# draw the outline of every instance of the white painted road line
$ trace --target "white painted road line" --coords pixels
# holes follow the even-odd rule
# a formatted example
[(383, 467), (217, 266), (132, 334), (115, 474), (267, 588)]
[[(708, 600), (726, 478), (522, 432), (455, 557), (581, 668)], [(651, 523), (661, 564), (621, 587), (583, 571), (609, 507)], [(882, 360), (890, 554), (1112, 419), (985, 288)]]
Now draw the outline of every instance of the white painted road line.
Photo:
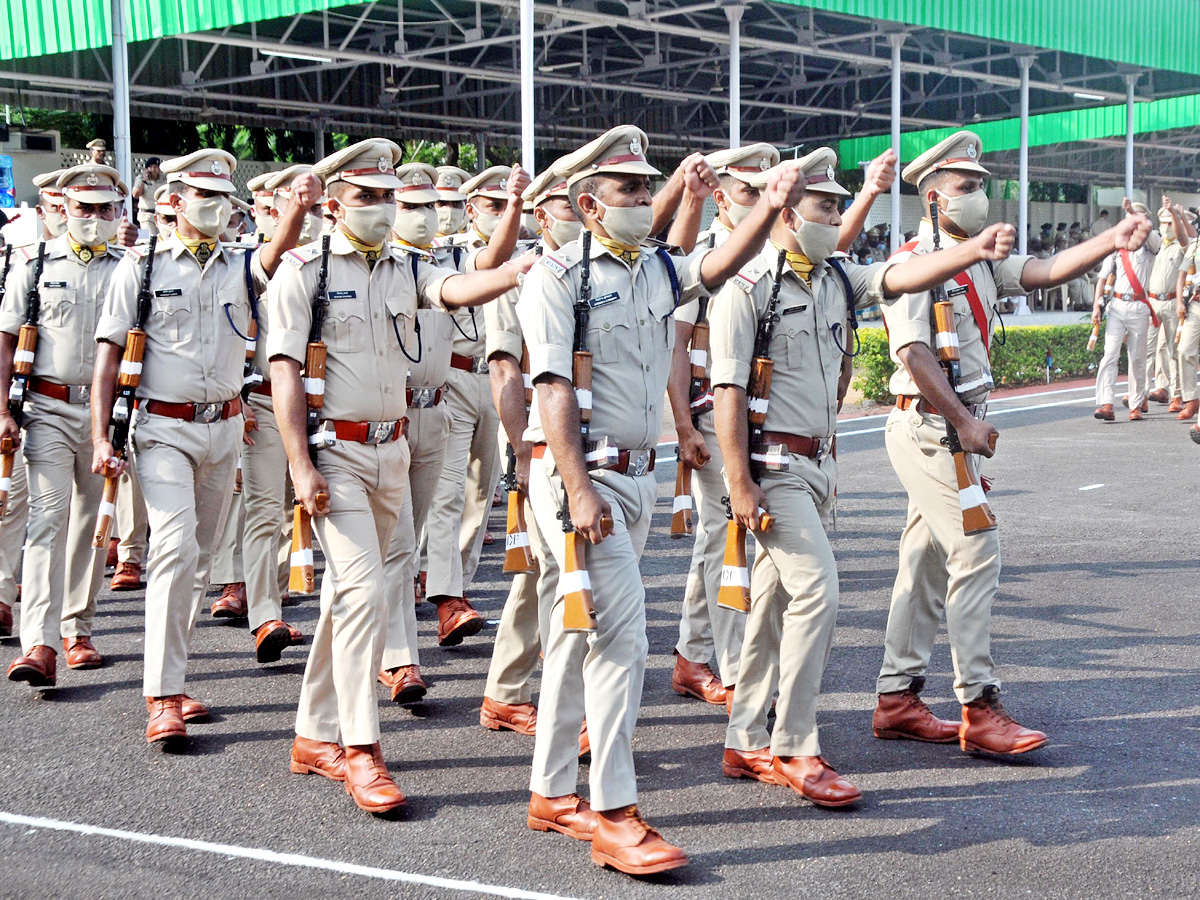
[[(991, 409), (989, 403), (988, 419), (1002, 415), (1038, 410), (1047, 408), (1089, 403), (1093, 402), (1091, 398), (1077, 398), (1075, 399), (1059, 401), (1022, 407), (995, 410)], [(876, 427), (877, 428), (864, 429), (848, 432), (838, 432), (839, 438), (868, 434), (879, 433), (885, 431), (886, 426)]]
[(1097, 483), (1078, 488), (1078, 491), (1082, 492), (1089, 491), (1105, 487), (1106, 485), (1102, 483)]
[(69, 832), (87, 836), (99, 836), (138, 843), (179, 848), (231, 857), (237, 857), (281, 865), (321, 870), (389, 881), (421, 885), (482, 895), (527, 900), (571, 900), (561, 896), (520, 889), (410, 873), (306, 856), (204, 841), (111, 829), (59, 820), (0, 812), (0, 823), (29, 828)]

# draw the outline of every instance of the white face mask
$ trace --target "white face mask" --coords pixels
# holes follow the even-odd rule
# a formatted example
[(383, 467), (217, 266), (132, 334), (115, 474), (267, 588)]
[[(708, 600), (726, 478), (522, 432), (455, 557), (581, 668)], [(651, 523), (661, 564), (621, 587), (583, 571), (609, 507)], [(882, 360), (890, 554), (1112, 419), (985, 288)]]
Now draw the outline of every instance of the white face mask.
[(227, 225), (226, 229), (222, 231), (220, 238), (223, 242), (232, 243), (237, 242), (240, 232), (240, 226), (231, 226)]
[(546, 229), (551, 239), (559, 248), (579, 237), (582, 231), (582, 223), (577, 220), (560, 220), (547, 213), (549, 223)]
[(258, 232), (263, 235), (264, 240), (270, 240), (273, 236), (277, 227), (277, 223), (270, 211), (260, 211), (256, 220)]
[(1161, 228), (1161, 235), (1164, 240), (1171, 241), (1175, 240), (1175, 230), (1173, 225), (1163, 225)]
[(436, 235), (437, 215), (434, 207), (426, 204), (399, 211), (396, 216), (393, 228), (395, 236), (411, 245), (424, 248), (431, 246)]
[(984, 228), (989, 210), (989, 201), (985, 192), (981, 189), (965, 195), (950, 197), (939, 191), (938, 194), (946, 199), (946, 207), (941, 213), (968, 236), (974, 236)]
[(726, 216), (733, 227), (738, 226), (755, 207), (752, 205), (742, 205), (734, 202), (726, 196)]
[(107, 220), (95, 218), (76, 217), (68, 216), (66, 224), (67, 231), (75, 242), (83, 246), (93, 247), (109, 243), (116, 237), (119, 225), (117, 220)]
[(466, 218), (465, 208), (461, 207), (442, 206), (437, 208), (437, 228), (439, 234), (448, 235), (459, 233)]
[(171, 236), (174, 232), (174, 224), (168, 223), (161, 218), (156, 217), (156, 227), (160, 238), (165, 240)]
[(805, 219), (796, 211), (796, 215), (800, 220), (800, 226), (793, 232), (801, 251), (813, 264), (818, 265), (826, 260), (836, 252), (839, 236), (839, 230), (837, 226), (813, 222)]
[(60, 236), (66, 232), (67, 226), (66, 218), (61, 207), (55, 207), (43, 206), (43, 219), (46, 230), (54, 237)]
[(215, 238), (225, 230), (232, 212), (232, 204), (227, 196), (222, 195), (213, 197), (184, 199), (185, 208), (180, 214), (202, 235), (209, 238)]
[(485, 240), (490, 240), (498, 226), (501, 216), (486, 213), (476, 209), (476, 214), (473, 220), (473, 226)]
[(361, 242), (370, 245), (380, 244), (387, 239), (393, 228), (397, 213), (397, 208), (395, 202), (390, 202), (357, 207), (343, 206), (344, 216), (344, 227)]
[(306, 214), (298, 240), (298, 244), (308, 243), (314, 241), (322, 233), (323, 221), (322, 215)]
[(630, 207), (608, 206), (593, 195), (589, 195), (605, 213), (600, 222), (611, 239), (628, 246), (638, 247), (649, 237), (653, 224), (654, 212), (652, 206), (644, 205)]

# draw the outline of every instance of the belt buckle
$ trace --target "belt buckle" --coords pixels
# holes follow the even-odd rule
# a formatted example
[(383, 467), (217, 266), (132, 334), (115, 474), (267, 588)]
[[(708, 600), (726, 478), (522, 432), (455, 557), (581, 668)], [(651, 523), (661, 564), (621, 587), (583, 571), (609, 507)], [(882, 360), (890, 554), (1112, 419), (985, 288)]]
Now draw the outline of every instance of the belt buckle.
[(636, 477), (645, 475), (649, 467), (650, 459), (650, 451), (645, 450), (639, 451), (630, 451), (630, 460), (628, 472)]
[(208, 424), (221, 420), (224, 410), (225, 402), (215, 402), (217, 403), (198, 404), (194, 404), (192, 421)]
[(429, 408), (435, 405), (434, 400), (436, 393), (436, 388), (421, 388), (411, 389), (413, 398), (411, 405), (415, 408)]
[(475, 374), (488, 374), (489, 368), (486, 359), (479, 357), (472, 358), (472, 372)]
[(816, 459), (818, 463), (823, 461), (830, 456), (833, 444), (833, 437), (826, 437), (818, 440), (818, 445)]
[(86, 404), (90, 402), (90, 385), (70, 385), (68, 388), (68, 402), (74, 404)]
[(372, 423), (368, 423), (369, 433), (365, 442), (370, 445), (378, 445), (390, 442), (393, 438), (396, 427), (396, 420), (390, 421), (383, 421)]

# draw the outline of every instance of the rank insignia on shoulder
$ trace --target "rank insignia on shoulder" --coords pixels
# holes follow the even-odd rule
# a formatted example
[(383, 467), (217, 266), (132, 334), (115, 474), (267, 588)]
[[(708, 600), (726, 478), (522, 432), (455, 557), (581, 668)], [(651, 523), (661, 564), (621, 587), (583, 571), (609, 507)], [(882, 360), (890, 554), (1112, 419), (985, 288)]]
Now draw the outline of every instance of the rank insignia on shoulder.
[(561, 278), (568, 270), (573, 263), (561, 261), (554, 256), (549, 254), (543, 254), (540, 260), (540, 264), (547, 269), (557, 277)]
[(318, 258), (321, 253), (320, 242), (314, 242), (286, 251), (283, 257), (289, 263), (297, 268), (301, 268), (304, 264)]
[(759, 279), (761, 278), (762, 272), (752, 269), (740, 271), (734, 276), (730, 280), (735, 286), (747, 293), (750, 293)]

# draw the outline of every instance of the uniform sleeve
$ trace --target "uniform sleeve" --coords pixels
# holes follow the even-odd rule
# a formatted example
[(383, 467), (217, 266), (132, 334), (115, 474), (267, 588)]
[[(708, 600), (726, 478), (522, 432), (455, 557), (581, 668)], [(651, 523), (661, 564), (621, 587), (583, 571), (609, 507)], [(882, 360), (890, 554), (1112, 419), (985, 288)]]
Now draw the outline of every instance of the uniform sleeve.
[(699, 300), (693, 300), (679, 306), (674, 313), (674, 317), (677, 322), (690, 325), (695, 325), (698, 319), (699, 313)]
[(1115, 257), (1111, 254), (1105, 257), (1101, 265), (1098, 277), (1102, 281), (1108, 277), (1109, 275), (1114, 273), (1115, 263)]
[(124, 348), (128, 331), (137, 321), (137, 301), (144, 260), (130, 251), (120, 262), (113, 274), (103, 308), (103, 312), (97, 323), (95, 334), (96, 342), (105, 341)]
[[(881, 307), (889, 340), (890, 349), (893, 354), (909, 344), (920, 343), (931, 345), (931, 332), (930, 319), (932, 299), (931, 291), (903, 294)], [(913, 254), (909, 252), (896, 254), (891, 261), (898, 263), (910, 258)]]
[(1024, 296), (1030, 291), (1023, 287), (1021, 279), (1024, 267), (1028, 261), (1034, 257), (1027, 255), (1014, 255), (993, 264), (993, 273), (999, 297)]
[(271, 324), (267, 337), (267, 358), (285, 357), (304, 364), (309, 333), (312, 323), (311, 291), (307, 284), (303, 268), (287, 263), (279, 267), (267, 286), (268, 317)]
[(712, 300), (709, 312), (710, 331), (711, 381), (714, 386), (733, 386), (745, 388), (749, 381), (758, 321), (757, 308), (751, 296), (732, 284), (727, 282)]
[(453, 268), (433, 264), (420, 260), (417, 267), (417, 291), (419, 296), (423, 298), (432, 306), (439, 309), (445, 309), (441, 298), (442, 286), (446, 279), (458, 275), (458, 271)]
[(510, 290), (485, 306), (486, 344), (485, 357), (490, 360), (495, 354), (506, 354), (519, 361), (522, 355), (523, 336), (517, 312), (517, 305), (521, 292), (517, 290)]
[(1161, 237), (1157, 231), (1151, 230), (1146, 240), (1145, 244), (1149, 248), (1151, 253), (1157, 254), (1160, 250), (1162, 246), (1162, 241)]
[(251, 266), (251, 278), (256, 292), (256, 296), (261, 296), (266, 291), (270, 279), (261, 261), (262, 246), (260, 246), (252, 251)]
[(34, 267), (32, 263), (20, 264), (14, 259), (5, 284), (4, 302), (0, 307), (0, 331), (14, 335), (18, 334), (27, 312), (27, 294), (32, 281)]
[(672, 257), (672, 262), (675, 266), (678, 276), (681, 296), (680, 303), (685, 304), (703, 297), (709, 297), (709, 290), (704, 286), (701, 274), (701, 266), (704, 258), (711, 250), (706, 247), (702, 247), (681, 258)]
[(859, 265), (848, 260), (840, 261), (849, 279), (854, 299), (855, 310), (875, 305), (882, 305), (888, 301), (884, 294), (883, 281), (886, 271), (896, 263), (890, 260), (866, 265)]
[(466, 252), (462, 262), (464, 274), (477, 271), (476, 264), (476, 259), (479, 254), (485, 247), (479, 247)]
[(572, 346), (574, 327), (571, 290), (573, 283), (570, 272), (559, 279), (539, 264), (528, 273), (517, 306), (517, 314), (529, 353), (531, 379), (535, 380), (542, 375), (554, 375), (570, 380), (572, 376)]

